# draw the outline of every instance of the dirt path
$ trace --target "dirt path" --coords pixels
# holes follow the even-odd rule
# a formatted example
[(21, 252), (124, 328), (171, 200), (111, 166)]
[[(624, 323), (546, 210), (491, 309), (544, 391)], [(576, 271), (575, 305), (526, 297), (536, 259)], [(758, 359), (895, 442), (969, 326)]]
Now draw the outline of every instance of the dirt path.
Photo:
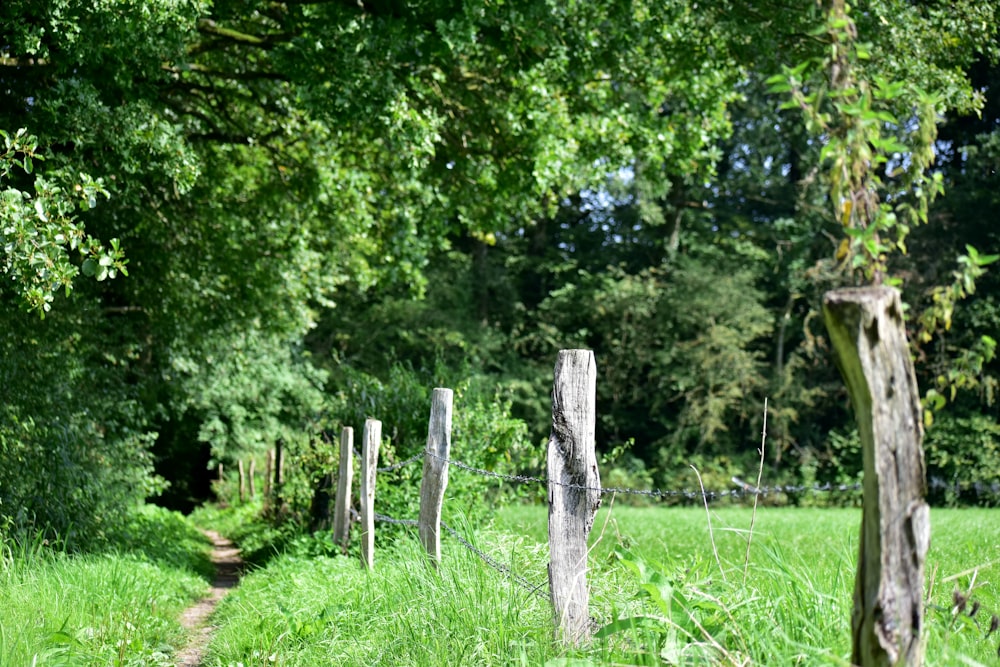
[(243, 563), (238, 550), (231, 542), (214, 531), (204, 531), (211, 540), (213, 547), (211, 558), (216, 567), (216, 576), (209, 595), (185, 610), (179, 622), (191, 633), (188, 643), (176, 656), (176, 667), (200, 667), (204, 652), (210, 640), (214, 627), (208, 624), (208, 619), (222, 598), (236, 586), (239, 580)]

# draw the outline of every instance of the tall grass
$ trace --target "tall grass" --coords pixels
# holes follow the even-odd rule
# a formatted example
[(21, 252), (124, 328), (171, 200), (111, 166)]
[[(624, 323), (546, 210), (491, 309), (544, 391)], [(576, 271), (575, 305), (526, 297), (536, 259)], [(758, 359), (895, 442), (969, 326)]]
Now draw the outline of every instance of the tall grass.
[[(595, 523), (590, 561), (591, 613), (597, 633), (591, 645), (574, 651), (554, 644), (550, 603), (487, 565), (448, 535), (440, 572), (429, 567), (414, 536), (376, 550), (374, 571), (366, 572), (354, 557), (305, 558), (288, 552), (248, 576), (240, 588), (223, 602), (215, 622), (220, 625), (205, 667), (340, 665), (577, 665), (849, 665), (851, 610), (860, 510), (758, 508), (746, 582), (742, 584), (751, 509), (717, 508), (710, 513), (719, 561), (715, 561), (704, 509), (617, 508), (600, 512)], [(927, 664), (995, 665), (998, 637), (983, 640), (992, 613), (999, 611), (995, 586), (1000, 548), (1000, 524), (991, 510), (934, 510), (934, 536), (927, 569), (937, 573), (927, 612)], [(514, 507), (502, 510), (492, 527), (456, 526), (477, 547), (547, 593), (546, 509)], [(975, 596), (983, 610), (978, 618), (957, 612), (951, 600), (955, 586)]]
[(198, 570), (205, 572), (204, 544), (192, 541), (191, 528), (180, 516), (154, 508), (138, 509), (118, 537), (116, 552), (73, 555), (54, 550), (40, 540), (5, 543), (0, 556), (0, 666), (78, 666), (172, 666), (170, 655), (184, 638), (177, 620), (180, 611), (208, 589)]
[(271, 666), (352, 665), (440, 665), (543, 664), (552, 630), (548, 601), (510, 585), (499, 573), (483, 565), (474, 555), (454, 543), (444, 552), (446, 566), (435, 572), (415, 540), (404, 539), (376, 554), (375, 568), (369, 573), (353, 558), (283, 556), (247, 576), (238, 590), (223, 600), (216, 621), (220, 627), (212, 641), (206, 667), (217, 665)]

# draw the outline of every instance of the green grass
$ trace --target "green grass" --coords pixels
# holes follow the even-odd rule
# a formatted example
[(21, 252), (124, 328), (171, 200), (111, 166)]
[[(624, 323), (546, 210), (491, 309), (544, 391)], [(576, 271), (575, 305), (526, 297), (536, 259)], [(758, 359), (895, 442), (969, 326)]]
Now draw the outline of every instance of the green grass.
[(509, 586), (502, 578), (463, 549), (447, 549), (447, 566), (437, 573), (427, 566), (418, 545), (410, 539), (377, 553), (375, 569), (367, 573), (354, 558), (282, 556), (246, 577), (240, 588), (223, 601), (216, 621), (221, 627), (214, 636), (206, 666), (219, 665), (411, 665), (469, 665), (521, 663), (537, 665), (545, 656), (551, 614), (546, 601)]
[(205, 574), (210, 566), (206, 553), (206, 542), (182, 516), (154, 507), (140, 508), (113, 539), (114, 549), (106, 553), (73, 555), (52, 551), (42, 544), (0, 543), (0, 665), (105, 666), (171, 666), (170, 654), (185, 640), (177, 619), (181, 610), (206, 592)]
[[(617, 508), (599, 513), (591, 539), (591, 615), (603, 629), (589, 648), (570, 652), (552, 643), (552, 611), (547, 601), (504, 577), (446, 534), (441, 572), (427, 568), (414, 538), (377, 550), (374, 571), (364, 572), (356, 558), (280, 556), (245, 578), (243, 585), (223, 602), (216, 620), (221, 627), (211, 645), (206, 667), (340, 665), (541, 665), (682, 664), (849, 665), (849, 628), (860, 509), (759, 509), (744, 584), (744, 566), (750, 509), (727, 507), (711, 511), (717, 562), (704, 508)], [(995, 510), (933, 510), (934, 535), (927, 565), (936, 580), (926, 615), (928, 665), (996, 664), (997, 635), (984, 642), (983, 627), (1000, 608), (994, 583), (1000, 568), (1000, 519)], [(547, 592), (546, 510), (538, 507), (513, 507), (503, 510), (491, 527), (456, 526), (480, 548)], [(974, 578), (981, 609), (976, 618), (952, 614), (952, 589), (968, 590)]]

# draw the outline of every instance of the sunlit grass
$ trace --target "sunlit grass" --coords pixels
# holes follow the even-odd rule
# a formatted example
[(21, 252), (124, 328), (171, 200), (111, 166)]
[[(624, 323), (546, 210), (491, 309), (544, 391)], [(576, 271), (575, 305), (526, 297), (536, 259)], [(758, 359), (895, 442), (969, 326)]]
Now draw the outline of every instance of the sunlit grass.
[[(207, 583), (198, 573), (204, 570), (204, 546), (192, 540), (192, 527), (177, 515), (154, 508), (141, 510), (133, 519), (130, 537), (123, 537), (115, 553), (72, 555), (54, 552), (40, 544), (7, 544), (0, 562), (0, 666), (60, 665), (172, 666), (170, 655), (185, 638), (177, 619), (181, 610), (206, 591)], [(143, 541), (141, 549), (129, 551), (132, 539)]]
[(446, 566), (435, 572), (415, 541), (406, 539), (378, 553), (373, 571), (365, 571), (354, 558), (300, 558), (286, 555), (247, 576), (240, 588), (223, 601), (216, 621), (220, 627), (211, 644), (207, 666), (241, 664), (246, 665), (468, 665), (525, 663), (534, 665), (543, 662), (551, 632), (548, 601), (513, 586), (463, 548), (453, 544), (445, 551)]
[[(224, 602), (215, 621), (221, 626), (211, 646), (207, 667), (334, 664), (343, 665), (565, 665), (658, 664), (849, 665), (851, 609), (860, 509), (759, 509), (749, 562), (745, 552), (751, 510), (737, 507), (714, 508), (710, 516), (719, 560), (715, 559), (704, 508), (617, 508), (601, 510), (591, 536), (591, 614), (600, 632), (592, 645), (573, 652), (554, 643), (550, 603), (489, 566), (447, 534), (441, 571), (429, 569), (414, 536), (377, 551), (374, 571), (366, 572), (355, 558), (307, 558), (284, 554), (248, 576), (240, 588)], [(1000, 612), (994, 584), (1000, 547), (1000, 524), (991, 510), (934, 510), (934, 536), (927, 569), (937, 577), (927, 613), (927, 664), (995, 664), (998, 637), (982, 640), (991, 613)], [(491, 527), (456, 526), (462, 534), (529, 584), (547, 590), (546, 510), (537, 506), (504, 509)], [(953, 616), (951, 598), (955, 585), (966, 591), (974, 576), (981, 617)]]

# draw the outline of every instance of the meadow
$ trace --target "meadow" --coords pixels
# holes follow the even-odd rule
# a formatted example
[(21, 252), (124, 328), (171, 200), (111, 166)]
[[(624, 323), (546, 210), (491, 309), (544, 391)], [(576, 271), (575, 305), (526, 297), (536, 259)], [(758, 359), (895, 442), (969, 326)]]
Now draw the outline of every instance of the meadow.
[[(241, 538), (257, 563), (219, 607), (204, 667), (251, 667), (335, 665), (545, 665), (551, 667), (618, 665), (849, 665), (849, 627), (860, 509), (759, 507), (750, 538), (751, 508), (733, 506), (674, 508), (612, 506), (599, 511), (591, 538), (590, 573), (593, 642), (577, 650), (554, 643), (552, 612), (547, 596), (547, 515), (545, 507), (516, 505), (503, 508), (487, 523), (445, 517), (467, 544), (445, 534), (441, 568), (431, 568), (412, 528), (378, 524), (374, 570), (364, 571), (356, 554), (338, 555), (326, 535), (289, 537), (254, 519), (258, 506), (201, 509), (192, 519)], [(169, 666), (186, 637), (177, 620), (181, 610), (204, 593), (211, 575), (206, 543), (190, 519), (155, 507), (141, 508), (102, 554), (59, 554), (43, 543), (4, 544), (0, 553), (0, 664), (6, 666)], [(1000, 524), (996, 509), (936, 509), (932, 511), (933, 539), (927, 562), (928, 600), (925, 618), (927, 665), (997, 665), (1000, 632), (984, 638), (1000, 605), (996, 582), (1000, 565)]]
[[(474, 526), (452, 517), (452, 525), (476, 548), (511, 570), (513, 577), (488, 564), (456, 539), (445, 537), (441, 570), (429, 569), (414, 535), (404, 536), (376, 552), (374, 570), (364, 572), (356, 558), (318, 555), (303, 543), (249, 574), (240, 587), (221, 604), (216, 621), (220, 627), (211, 645), (207, 667), (341, 665), (735, 665), (849, 665), (851, 607), (860, 509), (759, 508), (747, 560), (751, 509), (738, 507), (712, 509), (710, 523), (703, 508), (616, 507), (599, 512), (591, 539), (591, 612), (596, 639), (586, 648), (569, 650), (552, 642), (552, 612), (546, 596), (546, 508), (515, 506), (503, 509), (488, 526)], [(999, 636), (985, 637), (992, 615), (1000, 611), (995, 581), (1000, 567), (1000, 526), (995, 509), (933, 510), (934, 537), (927, 563), (929, 593), (925, 625), (928, 665), (996, 665)], [(957, 589), (968, 602), (959, 613), (952, 599)]]

